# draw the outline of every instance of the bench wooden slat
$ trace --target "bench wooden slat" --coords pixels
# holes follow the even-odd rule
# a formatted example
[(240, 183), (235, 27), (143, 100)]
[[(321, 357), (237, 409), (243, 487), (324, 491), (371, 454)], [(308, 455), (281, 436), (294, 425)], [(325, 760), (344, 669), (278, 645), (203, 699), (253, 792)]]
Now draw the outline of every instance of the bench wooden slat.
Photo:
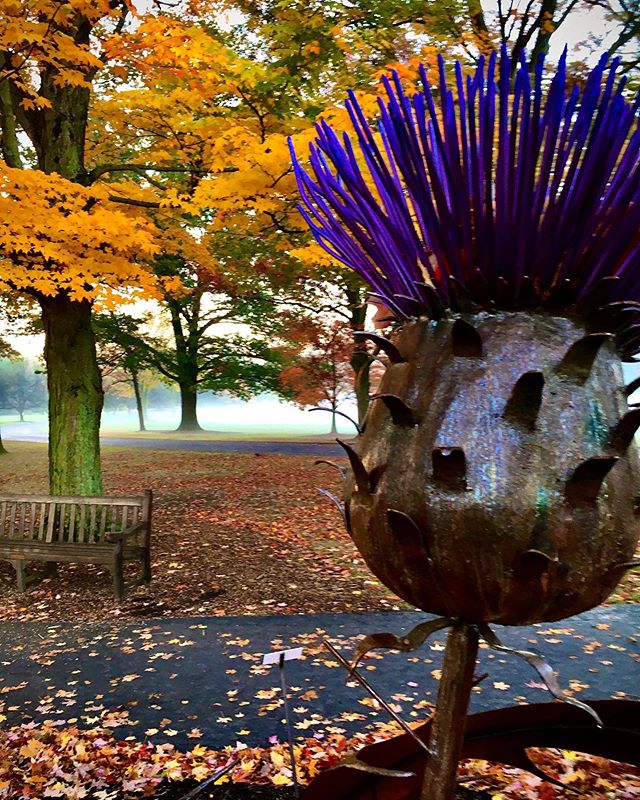
[(57, 526), (56, 530), (57, 534), (54, 538), (54, 541), (67, 541), (67, 531), (65, 528), (66, 524), (67, 510), (67, 503), (58, 503), (58, 513)]
[(69, 504), (69, 517), (68, 542), (75, 542), (75, 526), (76, 508), (76, 504)]
[(48, 508), (48, 520), (46, 536), (46, 542), (52, 542), (53, 540), (56, 512), (56, 502), (51, 502)]
[(45, 536), (44, 530), (45, 532), (46, 509), (47, 505), (41, 501), (40, 506), (40, 516), (38, 534), (36, 539), (43, 541)]
[[(108, 544), (91, 547), (82, 544), (56, 543), (50, 545), (40, 542), (31, 542), (26, 548), (16, 541), (13, 550), (10, 542), (0, 543), (0, 558), (8, 560), (20, 559), (26, 561), (33, 560), (58, 561), (76, 563), (89, 563), (110, 566), (113, 561), (113, 546)], [(136, 546), (130, 546), (123, 549), (124, 561), (140, 559), (143, 548)]]
[(91, 538), (86, 536), (85, 524), (86, 516), (86, 507), (84, 504), (80, 506), (79, 527), (79, 540), (84, 541), (90, 542)]
[[(0, 495), (0, 559), (10, 560), (16, 570), (19, 591), (23, 591), (26, 585), (24, 567), (28, 561), (95, 563), (106, 566), (113, 572), (116, 596), (121, 599), (124, 591), (123, 562), (134, 560), (141, 561), (142, 577), (136, 583), (149, 582), (151, 578), (150, 543), (152, 496), (149, 490), (142, 496), (77, 497), (73, 496)], [(138, 523), (141, 529), (126, 536), (116, 535), (132, 529)]]
[(100, 506), (105, 504), (125, 505), (142, 507), (144, 504), (144, 497), (132, 495), (95, 497), (67, 496), (27, 495), (9, 494), (0, 494), (0, 502), (18, 503), (21, 502), (42, 502), (49, 504), (54, 500), (60, 503), (70, 503), (83, 504), (88, 506), (95, 505)]
[(98, 535), (97, 537), (99, 541), (103, 540), (106, 529), (107, 519), (107, 506), (103, 504), (101, 512), (99, 525), (97, 533)]

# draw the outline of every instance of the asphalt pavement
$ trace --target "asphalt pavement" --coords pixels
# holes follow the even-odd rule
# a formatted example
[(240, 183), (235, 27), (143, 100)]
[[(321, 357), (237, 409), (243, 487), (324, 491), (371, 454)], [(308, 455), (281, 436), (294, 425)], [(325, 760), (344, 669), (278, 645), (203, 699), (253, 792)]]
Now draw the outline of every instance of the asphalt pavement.
[[(335, 732), (349, 734), (387, 722), (386, 713), (345, 672), (322, 644), (326, 638), (349, 659), (360, 635), (384, 631), (402, 634), (427, 617), (419, 612), (386, 612), (358, 614), (289, 615), (257, 617), (212, 617), (146, 620), (121, 624), (87, 624), (0, 623), (0, 647), (3, 653), (0, 689), (5, 725), (50, 719), (62, 724), (96, 726), (104, 715), (126, 713), (126, 724), (116, 735), (171, 742), (186, 749), (198, 742), (217, 748), (239, 740), (249, 745), (264, 745), (271, 736), (286, 737), (278, 666), (262, 666), (265, 652), (302, 647), (302, 658), (285, 663), (294, 733), (297, 737), (323, 737)], [(507, 646), (541, 652), (558, 673), (560, 685), (581, 700), (621, 697), (640, 700), (640, 604), (600, 608), (560, 622), (527, 627), (495, 628)], [(424, 720), (437, 693), (446, 633), (441, 631), (414, 653), (379, 651), (362, 663), (361, 673), (406, 720)], [(536, 672), (519, 658), (482, 647), (476, 674), (488, 674), (473, 691), (471, 710), (476, 712), (527, 702), (547, 702), (552, 699)]]

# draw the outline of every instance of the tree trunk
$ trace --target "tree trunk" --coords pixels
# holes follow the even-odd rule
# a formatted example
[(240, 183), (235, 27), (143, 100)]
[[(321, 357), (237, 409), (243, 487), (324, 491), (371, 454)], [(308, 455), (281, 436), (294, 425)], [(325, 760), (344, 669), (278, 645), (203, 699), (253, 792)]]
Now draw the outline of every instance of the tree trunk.
[(138, 377), (138, 373), (135, 370), (131, 372), (132, 381), (134, 392), (139, 423), (139, 431), (143, 432), (146, 431), (144, 413), (142, 394)]
[(331, 428), (330, 433), (333, 434), (337, 434), (337, 430), (336, 415), (335, 408), (332, 408), (331, 423)]
[(481, 0), (468, 0), (467, 7), (473, 31), (478, 48), (481, 52), (486, 54), (490, 53), (493, 47), (488, 27), (486, 21), (482, 5)]
[(0, 455), (5, 454), (8, 452), (4, 446), (2, 439), (1, 430), (0, 433)]
[(542, 0), (541, 6), (537, 21), (537, 30), (535, 42), (531, 53), (530, 62), (532, 71), (534, 70), (537, 60), (541, 53), (547, 54), (549, 50), (550, 40), (556, 29), (555, 16), (557, 9), (557, 0)]
[(179, 384), (181, 399), (181, 420), (177, 430), (186, 432), (202, 430), (197, 417), (197, 392), (191, 384)]
[(100, 420), (103, 403), (101, 377), (96, 358), (95, 342), (91, 324), (91, 305), (88, 301), (78, 302), (71, 301), (66, 294), (61, 293), (53, 297), (40, 297), (45, 337), (45, 356), (49, 397), (49, 472), (50, 492), (54, 495), (100, 495), (102, 491), (99, 439)]
[(441, 677), (429, 745), (432, 755), (428, 758), (422, 787), (421, 800), (456, 800), (456, 775), (464, 738), (467, 711), (473, 683), (479, 638), (477, 628), (462, 622), (457, 622), (448, 635)]
[[(359, 424), (361, 425), (367, 412), (369, 404), (371, 358), (368, 351), (366, 342), (360, 337), (354, 337), (354, 344), (350, 360), (350, 364), (354, 374), (354, 388), (357, 406)], [(347, 289), (346, 293), (351, 313), (350, 326), (354, 333), (364, 330), (367, 310), (367, 304), (361, 301), (359, 291)]]
[[(19, 142), (11, 91), (10, 80), (5, 79), (0, 81), (0, 151), (7, 166), (18, 169), (22, 167)], [(0, 54), (0, 70), (4, 70), (6, 66), (6, 54)]]

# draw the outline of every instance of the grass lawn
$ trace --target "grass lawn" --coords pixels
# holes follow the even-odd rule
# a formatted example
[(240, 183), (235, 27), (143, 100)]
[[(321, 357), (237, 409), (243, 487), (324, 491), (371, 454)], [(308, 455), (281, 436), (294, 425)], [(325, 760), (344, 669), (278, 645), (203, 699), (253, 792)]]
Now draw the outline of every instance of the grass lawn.
[[(318, 492), (316, 486), (338, 489), (333, 469), (314, 465), (314, 457), (140, 450), (104, 447), (103, 454), (105, 493), (135, 493), (151, 487), (154, 491), (153, 576), (152, 586), (134, 589), (120, 608), (115, 606), (109, 572), (87, 565), (60, 565), (58, 577), (44, 579), (23, 596), (16, 593), (13, 569), (8, 562), (0, 562), (0, 619), (59, 621), (104, 620), (105, 616), (133, 617), (362, 611), (403, 607), (400, 601), (370, 574), (343, 528), (337, 509)], [(47, 493), (47, 449), (45, 444), (11, 442), (6, 445), (10, 452), (0, 458), (0, 492)], [(34, 565), (34, 571), (40, 571), (44, 565)]]

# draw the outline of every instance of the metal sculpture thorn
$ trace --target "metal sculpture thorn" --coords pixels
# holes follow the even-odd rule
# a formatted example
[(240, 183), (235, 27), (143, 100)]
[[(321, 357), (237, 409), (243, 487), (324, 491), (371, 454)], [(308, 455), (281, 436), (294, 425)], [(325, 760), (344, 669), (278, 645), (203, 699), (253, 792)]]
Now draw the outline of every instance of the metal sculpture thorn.
[(370, 494), (371, 490), (371, 484), (370, 477), (360, 457), (351, 445), (337, 438), (336, 441), (345, 451), (349, 459), (354, 478), (359, 491)]
[(348, 420), (352, 424), (353, 424), (359, 434), (363, 432), (358, 422), (346, 413), (331, 408), (319, 407), (314, 407), (307, 410), (311, 412), (314, 411), (322, 411), (331, 413), (342, 417)]
[(426, 559), (427, 563), (432, 561), (429, 552), (429, 545), (426, 534), (416, 522), (410, 516), (403, 512), (396, 509), (389, 508), (386, 515), (388, 523), (401, 547), (405, 550), (410, 557), (422, 559)]
[(634, 393), (634, 392), (640, 388), (640, 376), (639, 376), (633, 380), (627, 385), (624, 388), (625, 395), (628, 397)]
[(418, 424), (414, 410), (409, 407), (402, 398), (394, 394), (382, 393), (369, 396), (370, 401), (381, 400), (389, 411), (392, 419), (395, 424), (402, 426), (412, 427)]
[(595, 505), (603, 482), (609, 472), (616, 463), (618, 459), (614, 457), (601, 456), (591, 458), (579, 465), (574, 471), (565, 484), (565, 498), (570, 505), (575, 506)]
[(597, 355), (604, 342), (611, 338), (611, 332), (594, 332), (586, 335), (572, 344), (557, 368), (557, 372), (583, 383), (588, 378)]
[(541, 404), (545, 382), (543, 373), (539, 371), (529, 371), (520, 376), (513, 388), (504, 410), (504, 417), (530, 429), (534, 428)]
[(376, 346), (386, 354), (392, 364), (405, 363), (405, 360), (396, 346), (390, 341), (384, 337), (374, 332), (360, 331), (356, 331), (353, 336), (368, 339)]
[(454, 322), (451, 333), (452, 343), (452, 348), (454, 356), (465, 358), (480, 358), (483, 354), (483, 348), (482, 339), (478, 331), (469, 323), (462, 319), (458, 319)]
[(611, 433), (609, 441), (609, 447), (617, 453), (621, 454), (625, 452), (633, 440), (636, 432), (640, 426), (640, 408), (628, 411), (617, 424)]
[(339, 510), (348, 530), (348, 519), (345, 507), (340, 501), (333, 493), (326, 489), (320, 487), (316, 487), (319, 492), (324, 496), (328, 498)]
[(323, 464), (330, 466), (339, 472), (342, 478), (345, 479), (347, 475), (346, 470), (341, 466), (330, 460), (323, 459), (319, 459), (314, 461), (314, 465), (318, 465)]

